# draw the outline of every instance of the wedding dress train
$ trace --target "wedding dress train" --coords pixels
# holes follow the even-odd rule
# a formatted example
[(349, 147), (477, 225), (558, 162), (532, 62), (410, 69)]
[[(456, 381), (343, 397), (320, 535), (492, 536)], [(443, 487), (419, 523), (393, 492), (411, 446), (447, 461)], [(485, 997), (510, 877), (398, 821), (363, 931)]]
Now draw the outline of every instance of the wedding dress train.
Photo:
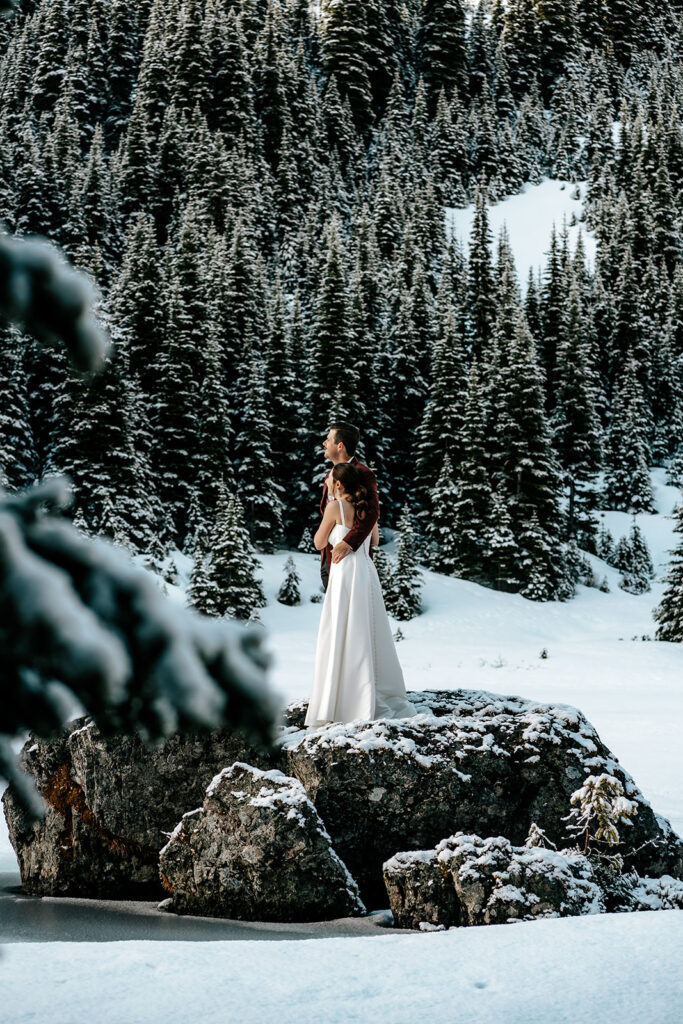
[[(330, 722), (409, 717), (417, 713), (414, 706), (407, 700), (403, 676), (396, 651), (376, 569), (370, 556), (370, 536), (356, 552), (331, 565), (328, 586), (323, 605), (317, 643), (313, 687), (305, 722), (306, 726), (318, 726)], [(342, 523), (334, 526), (329, 537), (332, 546), (344, 538), (350, 527), (344, 526), (344, 508), (340, 500)]]

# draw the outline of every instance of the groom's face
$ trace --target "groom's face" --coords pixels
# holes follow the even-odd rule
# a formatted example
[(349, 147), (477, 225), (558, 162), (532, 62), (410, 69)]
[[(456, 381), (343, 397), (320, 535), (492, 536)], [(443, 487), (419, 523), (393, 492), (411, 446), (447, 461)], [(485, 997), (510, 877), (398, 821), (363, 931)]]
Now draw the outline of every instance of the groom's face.
[(330, 430), (327, 436), (323, 442), (323, 446), (326, 458), (327, 458), (334, 463), (336, 463), (340, 457), (341, 446), (337, 443), (335, 430)]

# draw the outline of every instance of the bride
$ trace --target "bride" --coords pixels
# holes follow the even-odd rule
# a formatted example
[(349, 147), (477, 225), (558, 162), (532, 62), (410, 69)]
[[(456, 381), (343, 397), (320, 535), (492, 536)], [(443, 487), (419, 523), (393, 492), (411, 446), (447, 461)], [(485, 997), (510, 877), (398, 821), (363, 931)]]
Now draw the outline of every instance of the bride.
[[(376, 523), (371, 533), (358, 549), (330, 567), (329, 583), (325, 596), (317, 642), (313, 688), (305, 721), (306, 726), (315, 727), (331, 722), (409, 717), (417, 712), (407, 699), (403, 676), (396, 652), (376, 570), (370, 555), (370, 544), (377, 546), (380, 537)], [(357, 470), (348, 463), (338, 463), (332, 471), (330, 484), (331, 496), (314, 539), (315, 547), (320, 551), (342, 539), (357, 520), (362, 520), (367, 513), (367, 494)]]

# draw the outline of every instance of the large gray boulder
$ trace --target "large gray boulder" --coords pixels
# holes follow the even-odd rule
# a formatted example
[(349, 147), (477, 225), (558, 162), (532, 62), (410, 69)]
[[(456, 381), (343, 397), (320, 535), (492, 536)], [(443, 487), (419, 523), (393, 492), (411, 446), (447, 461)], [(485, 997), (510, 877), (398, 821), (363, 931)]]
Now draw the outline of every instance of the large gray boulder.
[(202, 807), (185, 814), (160, 854), (160, 868), (165, 888), (172, 894), (173, 912), (238, 919), (287, 922), (331, 919), (365, 913), (357, 885), (334, 850), (325, 827), (300, 782), (276, 770), (262, 771), (241, 762), (219, 772), (208, 787)]
[(184, 812), (200, 804), (209, 781), (226, 765), (245, 758), (254, 764), (268, 764), (268, 754), (252, 746), (241, 734), (224, 731), (172, 737), (158, 746), (147, 746), (136, 736), (103, 737), (93, 725), (82, 719), (65, 735), (49, 742), (32, 739), (24, 746), (20, 759), (23, 769), (32, 775), (48, 807), (44, 821), (36, 823), (27, 818), (10, 785), (2, 798), (11, 842), (17, 856), (24, 890), (37, 895), (65, 895), (104, 898), (155, 899), (163, 894), (158, 875), (159, 852)]
[(505, 837), (482, 837), (459, 833), (440, 842), (432, 851), (411, 851), (397, 854), (384, 864), (384, 878), (395, 925), (405, 928), (467, 926), (525, 921), (546, 917), (576, 916), (603, 913), (605, 908), (602, 894), (588, 859), (576, 851), (565, 850), (560, 852), (538, 847), (514, 847)]
[(420, 714), (405, 720), (333, 724), (309, 731), (298, 728), (304, 704), (293, 709), (282, 743), (281, 770), (301, 781), (332, 837), (335, 848), (357, 880), (366, 904), (375, 908), (386, 903), (382, 866), (396, 851), (432, 849), (444, 837), (459, 831), (485, 836), (504, 836), (515, 845), (522, 845), (534, 821), (557, 847), (568, 846), (565, 817), (570, 810), (570, 797), (590, 774), (610, 773), (622, 782), (627, 797), (636, 803), (638, 812), (627, 831), (628, 847), (620, 849), (627, 865), (646, 875), (683, 877), (683, 843), (664, 819), (660, 818), (581, 712), (571, 706), (540, 703), (478, 691), (459, 690), (409, 693)]

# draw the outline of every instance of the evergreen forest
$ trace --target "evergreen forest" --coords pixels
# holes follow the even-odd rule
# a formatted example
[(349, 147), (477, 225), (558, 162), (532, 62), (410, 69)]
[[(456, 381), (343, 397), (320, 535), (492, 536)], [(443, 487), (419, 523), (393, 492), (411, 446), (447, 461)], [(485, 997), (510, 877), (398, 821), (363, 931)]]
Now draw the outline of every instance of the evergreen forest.
[[(221, 540), (220, 522), (262, 552), (296, 545), (316, 521), (324, 464), (321, 441), (334, 419), (350, 420), (362, 427), (362, 457), (377, 471), (384, 526), (404, 525), (424, 563), (439, 571), (540, 600), (570, 597), (581, 572), (581, 550), (595, 552), (600, 541), (596, 508), (653, 512), (650, 468), (664, 465), (673, 484), (683, 482), (683, 5), (673, 0), (481, 0), (135, 0), (20, 0), (13, 20), (0, 21), (0, 218), (11, 233), (45, 235), (91, 278), (99, 315), (116, 344), (104, 373), (92, 379), (76, 375), (61, 352), (40, 347), (13, 327), (0, 327), (0, 482), (13, 491), (60, 472), (75, 483), (74, 522), (159, 562), (174, 547), (193, 553)], [(598, 242), (594, 263), (558, 224), (542, 272), (519, 282), (508, 237), (491, 233), (488, 207), (547, 177), (562, 179), (584, 199), (584, 226)], [(449, 231), (446, 210), (472, 204), (476, 210), (468, 245)], [(192, 586), (219, 614), (221, 597), (199, 566)], [(244, 615), (252, 614), (261, 598), (243, 597)]]

